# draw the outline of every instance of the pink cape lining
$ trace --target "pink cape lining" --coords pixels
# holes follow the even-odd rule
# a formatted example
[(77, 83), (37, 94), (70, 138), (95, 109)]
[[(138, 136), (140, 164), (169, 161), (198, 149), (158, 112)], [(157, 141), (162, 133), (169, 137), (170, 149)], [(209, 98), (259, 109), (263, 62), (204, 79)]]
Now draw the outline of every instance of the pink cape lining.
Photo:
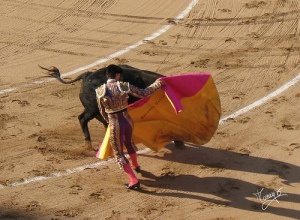
[[(162, 90), (165, 91), (168, 97), (172, 103), (176, 114), (182, 110), (183, 110), (183, 106), (181, 103), (181, 99), (193, 96), (201, 90), (211, 76), (210, 74), (206, 73), (186, 73), (188, 74), (174, 76), (170, 76), (164, 77), (165, 83), (166, 83), (163, 87), (162, 85)], [(147, 97), (140, 100), (130, 105), (130, 107), (136, 108), (141, 106), (148, 102), (149, 98), (151, 97)], [(199, 74), (201, 74), (201, 78), (199, 78)]]

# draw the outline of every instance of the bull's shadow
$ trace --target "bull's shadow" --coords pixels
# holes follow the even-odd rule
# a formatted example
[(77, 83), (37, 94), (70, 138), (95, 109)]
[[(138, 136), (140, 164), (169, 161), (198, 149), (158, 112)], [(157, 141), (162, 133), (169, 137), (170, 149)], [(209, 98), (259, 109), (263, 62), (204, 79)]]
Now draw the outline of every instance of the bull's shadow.
[[(270, 206), (266, 207), (267, 203), (265, 203), (263, 207), (263, 201), (257, 199), (255, 193), (263, 189), (262, 196), (272, 192), (274, 190), (268, 189), (264, 189), (254, 184), (242, 180), (223, 177), (207, 177), (201, 178), (191, 175), (181, 175), (173, 177), (166, 177), (164, 176), (156, 177), (149, 172), (143, 170), (142, 175), (145, 177), (149, 177), (149, 179), (141, 180), (142, 185), (149, 187), (154, 187), (160, 189), (169, 189), (169, 192), (160, 192), (150, 193), (155, 196), (164, 196), (180, 198), (188, 198), (220, 205), (228, 206), (244, 210), (267, 213), (271, 213), (276, 215), (288, 217), (295, 219), (298, 219), (300, 215), (299, 209), (292, 209), (276, 207), (277, 202), (275, 201), (271, 202)], [(283, 195), (285, 190), (282, 190), (282, 196), (277, 198), (278, 202), (288, 201), (290, 203), (298, 204), (300, 200), (300, 195), (288, 193), (287, 195)], [(254, 198), (251, 200), (247, 198)]]
[(189, 143), (184, 143), (187, 147), (184, 151), (176, 148), (171, 143), (165, 147), (170, 150), (170, 153), (166, 153), (163, 157), (159, 156), (143, 155), (139, 155), (142, 157), (153, 157), (157, 159), (171, 161), (185, 164), (198, 165), (205, 165), (205, 167), (226, 169), (243, 171), (248, 172), (254, 173), (258, 173), (270, 175), (277, 175), (284, 180), (283, 183), (288, 185), (292, 183), (300, 183), (300, 167), (289, 163), (284, 162), (271, 159), (257, 157), (246, 154), (225, 150), (220, 149), (216, 149), (197, 145)]

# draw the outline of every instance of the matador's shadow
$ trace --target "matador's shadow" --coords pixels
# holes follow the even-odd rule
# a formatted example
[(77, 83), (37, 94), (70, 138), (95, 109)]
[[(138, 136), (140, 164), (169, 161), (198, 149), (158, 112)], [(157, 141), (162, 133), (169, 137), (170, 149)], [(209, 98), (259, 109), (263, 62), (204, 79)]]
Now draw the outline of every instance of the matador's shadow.
[(220, 168), (256, 173), (271, 175), (277, 175), (284, 180), (283, 183), (289, 185), (292, 183), (300, 183), (300, 167), (292, 164), (276, 160), (258, 157), (226, 150), (210, 148), (210, 147), (199, 146), (191, 143), (184, 143), (188, 147), (184, 150), (178, 149), (173, 146), (173, 144), (170, 144), (165, 147), (170, 150), (170, 153), (165, 153), (163, 157), (159, 156), (154, 156), (146, 154), (139, 155), (142, 157), (149, 157), (157, 159), (181, 163), (185, 164), (198, 165), (204, 165), (210, 168)]
[[(241, 180), (232, 178), (220, 177), (206, 177), (202, 178), (191, 175), (180, 175), (173, 177), (167, 177), (163, 176), (157, 177), (146, 171), (142, 171), (142, 175), (150, 179), (141, 180), (142, 185), (159, 189), (168, 189), (168, 193), (163, 190), (155, 192), (156, 193), (144, 191), (144, 193), (149, 193), (155, 196), (164, 196), (180, 198), (186, 198), (209, 202), (219, 205), (223, 205), (245, 210), (276, 214), (274, 215), (289, 217), (293, 219), (298, 219), (300, 215), (300, 209), (292, 209), (276, 207), (277, 202), (273, 201), (268, 208), (263, 209), (263, 202), (256, 198), (254, 194), (263, 189), (262, 196), (275, 191), (271, 189), (261, 188), (257, 185)], [(299, 204), (300, 199), (300, 195), (288, 193), (286, 196), (283, 189), (281, 192), (283, 196), (277, 198), (279, 203), (285, 201), (290, 203)], [(248, 199), (252, 197), (252, 200)]]
[[(164, 176), (156, 176), (148, 171), (142, 170), (142, 176), (148, 179), (141, 180), (142, 185), (149, 187), (154, 187), (160, 189), (168, 189), (168, 192), (160, 192), (150, 193), (156, 196), (171, 196), (181, 198), (187, 198), (205, 201), (251, 211), (262, 211), (262, 201), (256, 200), (256, 196), (253, 194), (262, 189), (260, 186), (238, 179), (222, 177), (207, 177), (201, 178), (192, 175)], [(167, 146), (168, 149), (171, 149), (170, 153), (166, 153), (164, 157), (147, 155), (139, 155), (142, 157), (150, 157), (158, 159), (194, 165), (202, 165), (213, 168), (222, 168), (262, 174), (278, 175), (283, 179), (285, 184), (298, 183), (300, 178), (300, 168), (292, 164), (270, 159), (260, 158), (229, 151), (210, 148), (186, 143), (187, 149), (183, 150), (176, 149), (172, 146)], [(277, 207), (271, 205), (264, 212), (272, 213), (280, 216), (284, 216), (297, 219), (300, 215), (300, 209), (295, 210)], [(298, 204), (300, 200), (300, 195), (288, 193), (287, 196), (281, 196), (277, 201), (286, 201)], [(264, 189), (262, 196), (275, 190), (273, 189)], [(214, 199), (215, 195), (223, 199)], [(253, 197), (252, 201), (248, 199), (249, 197)], [(206, 197), (202, 195), (214, 195)], [(284, 188), (281, 193), (284, 194)]]

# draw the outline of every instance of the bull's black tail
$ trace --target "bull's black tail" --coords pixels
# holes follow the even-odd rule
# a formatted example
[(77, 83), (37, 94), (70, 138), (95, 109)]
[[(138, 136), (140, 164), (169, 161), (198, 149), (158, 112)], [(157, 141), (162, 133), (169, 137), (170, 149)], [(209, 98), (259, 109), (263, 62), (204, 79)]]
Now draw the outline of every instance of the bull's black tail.
[(80, 75), (76, 78), (72, 80), (68, 81), (63, 80), (61, 77), (61, 75), (59, 69), (53, 66), (49, 68), (46, 68), (39, 65), (40, 68), (48, 71), (47, 73), (48, 77), (52, 77), (57, 79), (58, 80), (62, 83), (65, 84), (70, 84), (83, 79), (83, 78), (86, 73), (84, 73)]

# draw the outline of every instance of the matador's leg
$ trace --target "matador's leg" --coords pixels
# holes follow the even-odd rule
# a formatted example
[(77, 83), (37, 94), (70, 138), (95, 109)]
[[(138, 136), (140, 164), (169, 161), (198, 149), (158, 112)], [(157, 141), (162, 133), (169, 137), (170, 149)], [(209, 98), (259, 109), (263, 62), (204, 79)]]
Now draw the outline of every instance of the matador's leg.
[(109, 124), (111, 133), (110, 134), (110, 143), (113, 149), (115, 157), (120, 168), (124, 170), (124, 171), (127, 175), (130, 181), (128, 185), (128, 187), (129, 187), (133, 186), (139, 182), (132, 169), (128, 160), (125, 156), (123, 152), (123, 146), (124, 126), (123, 121), (118, 119), (120, 119), (119, 114), (114, 114), (116, 115), (111, 115), (111, 117), (109, 117)]

